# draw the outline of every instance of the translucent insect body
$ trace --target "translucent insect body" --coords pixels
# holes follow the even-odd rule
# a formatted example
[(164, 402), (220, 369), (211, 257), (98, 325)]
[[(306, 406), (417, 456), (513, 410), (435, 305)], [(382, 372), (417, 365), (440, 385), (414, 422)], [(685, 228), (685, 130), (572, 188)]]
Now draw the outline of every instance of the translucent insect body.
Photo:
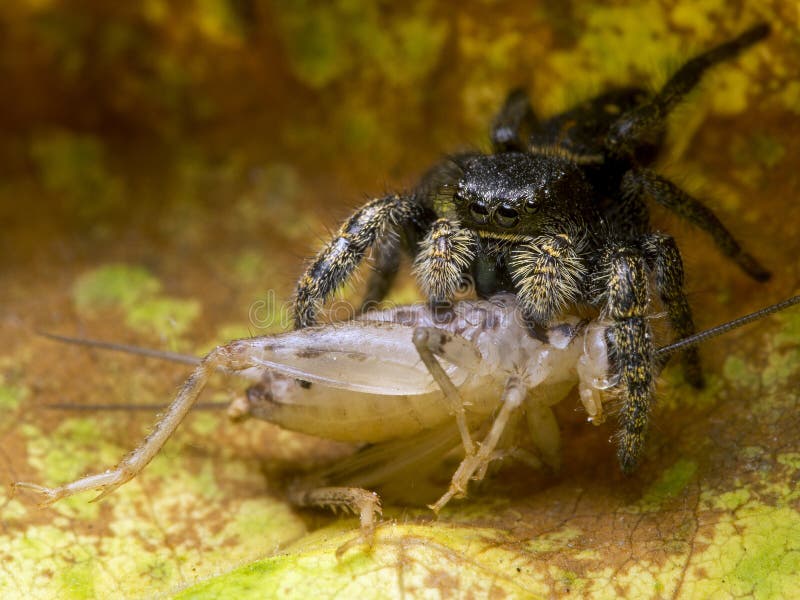
[[(380, 509), (378, 496), (366, 489), (386, 482), (411, 468), (427, 465), (460, 447), (464, 455), (447, 491), (431, 507), (438, 511), (453, 498), (465, 495), (469, 480), (482, 480), (491, 461), (509, 456), (537, 465), (559, 466), (559, 429), (551, 409), (577, 385), (581, 402), (591, 422), (603, 421), (603, 390), (615, 387), (616, 381), (608, 378), (607, 324), (567, 317), (547, 330), (547, 342), (532, 337), (514, 296), (506, 294), (487, 300), (458, 302), (446, 323), (440, 323), (427, 305), (405, 306), (366, 314), (362, 319), (269, 336), (238, 340), (219, 347), (203, 358), (195, 369), (146, 440), (113, 469), (54, 488), (21, 482), (14, 485), (43, 494), (45, 504), (88, 490), (100, 490), (99, 500), (138, 474), (159, 451), (195, 403), (214, 371), (231, 372), (255, 382), (245, 395), (229, 408), (232, 418), (256, 417), (293, 430), (334, 440), (376, 443), (362, 452), (293, 486), (289, 495), (298, 505), (342, 507), (359, 513), (363, 529), (369, 532)], [(800, 302), (794, 298), (666, 349), (671, 352)], [(516, 436), (524, 415), (531, 450), (518, 446)], [(304, 387), (297, 378), (315, 383)]]

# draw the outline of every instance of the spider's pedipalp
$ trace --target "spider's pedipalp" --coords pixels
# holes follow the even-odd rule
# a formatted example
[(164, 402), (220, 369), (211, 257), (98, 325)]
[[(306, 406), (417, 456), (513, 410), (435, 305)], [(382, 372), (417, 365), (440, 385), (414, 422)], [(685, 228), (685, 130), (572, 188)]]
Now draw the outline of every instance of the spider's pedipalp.
[(513, 280), (517, 287), (517, 293), (524, 311), (538, 327), (545, 327), (549, 321), (567, 306), (575, 304), (581, 296), (586, 266), (579, 252), (579, 246), (568, 234), (556, 234), (540, 236), (520, 245), (510, 253), (509, 267)]
[(474, 232), (461, 228), (457, 223), (445, 218), (437, 220), (422, 241), (414, 265), (414, 271), (422, 289), (429, 301), (435, 304), (450, 302), (462, 281), (462, 274), (468, 270), (474, 260), (477, 240)]

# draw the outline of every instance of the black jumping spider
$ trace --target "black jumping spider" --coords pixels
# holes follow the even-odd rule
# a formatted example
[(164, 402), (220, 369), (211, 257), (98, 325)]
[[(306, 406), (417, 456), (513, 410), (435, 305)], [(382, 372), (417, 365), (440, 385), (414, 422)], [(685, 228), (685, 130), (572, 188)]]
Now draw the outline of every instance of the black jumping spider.
[[(635, 86), (611, 90), (548, 120), (538, 121), (524, 91), (511, 92), (491, 127), (492, 154), (466, 153), (450, 156), (431, 169), (411, 192), (372, 200), (356, 211), (318, 255), (296, 286), (295, 327), (314, 325), (319, 306), (348, 278), (371, 247), (375, 251), (376, 269), (369, 282), (365, 303), (383, 299), (396, 273), (403, 248), (414, 256), (414, 272), (424, 292), (433, 304), (447, 304), (465, 276), (472, 277), (478, 295), (485, 298), (501, 290), (517, 293), (534, 335), (565, 309), (579, 304), (595, 307), (613, 323), (607, 335), (622, 398), (618, 456), (623, 471), (631, 471), (641, 457), (658, 365), (647, 317), (651, 277), (677, 337), (686, 337), (695, 329), (683, 288), (682, 258), (673, 237), (652, 229), (646, 199), (652, 199), (709, 233), (722, 252), (756, 281), (765, 281), (771, 274), (743, 249), (707, 207), (649, 168), (662, 148), (667, 114), (696, 86), (707, 69), (732, 58), (768, 35), (770, 26), (761, 24), (685, 63), (654, 96)], [(682, 354), (686, 377), (694, 386), (702, 386), (702, 373), (695, 348)]]

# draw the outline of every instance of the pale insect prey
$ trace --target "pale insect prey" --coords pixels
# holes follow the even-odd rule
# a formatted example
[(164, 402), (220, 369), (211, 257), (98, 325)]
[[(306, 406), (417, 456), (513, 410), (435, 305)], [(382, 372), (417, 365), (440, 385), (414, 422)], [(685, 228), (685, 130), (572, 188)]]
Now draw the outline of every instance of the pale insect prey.
[[(456, 302), (452, 319), (446, 324), (436, 323), (432, 310), (424, 304), (370, 312), (359, 319), (275, 335), (238, 340), (216, 348), (203, 359), (163, 354), (167, 358), (198, 364), (145, 441), (114, 468), (52, 489), (23, 481), (13, 485), (40, 493), (48, 504), (83, 491), (102, 490), (97, 501), (137, 475), (152, 460), (195, 403), (211, 375), (217, 371), (233, 373), (256, 382), (242, 399), (235, 401), (228, 410), (235, 419), (251, 416), (294, 430), (334, 440), (368, 442), (375, 444), (341, 463), (293, 486), (289, 495), (297, 505), (341, 507), (359, 514), (364, 533), (371, 531), (380, 506), (378, 495), (368, 490), (418, 466), (430, 464), (459, 448), (464, 455), (446, 492), (431, 506), (437, 512), (453, 498), (465, 495), (470, 480), (482, 480), (491, 461), (505, 457), (519, 458), (535, 465), (559, 466), (560, 432), (551, 408), (577, 385), (580, 401), (591, 422), (602, 422), (604, 391), (619, 385), (615, 377), (609, 377), (607, 323), (566, 317), (546, 330), (547, 342), (530, 335), (516, 298), (505, 293), (488, 300)], [(662, 366), (671, 353), (800, 302), (796, 297), (655, 352), (653, 360)], [(525, 428), (531, 445), (526, 449), (518, 445), (514, 433)], [(297, 378), (315, 383), (305, 387)]]

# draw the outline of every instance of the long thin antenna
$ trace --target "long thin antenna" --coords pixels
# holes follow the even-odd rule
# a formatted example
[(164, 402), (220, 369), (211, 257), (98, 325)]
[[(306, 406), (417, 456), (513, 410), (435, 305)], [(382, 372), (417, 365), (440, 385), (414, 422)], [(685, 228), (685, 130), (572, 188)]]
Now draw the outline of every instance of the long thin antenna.
[(800, 303), (800, 295), (796, 295), (791, 298), (720, 325), (684, 338), (666, 346), (661, 347), (656, 350), (656, 356), (660, 358), (664, 358), (674, 353), (687, 347), (696, 345), (715, 337), (722, 335), (732, 330), (743, 326)]
[(190, 355), (165, 351), (156, 350), (130, 345), (91, 339), (78, 338), (38, 331), (38, 334), (44, 337), (61, 342), (76, 345), (114, 351), (185, 364), (196, 366), (201, 362), (201, 358)]

